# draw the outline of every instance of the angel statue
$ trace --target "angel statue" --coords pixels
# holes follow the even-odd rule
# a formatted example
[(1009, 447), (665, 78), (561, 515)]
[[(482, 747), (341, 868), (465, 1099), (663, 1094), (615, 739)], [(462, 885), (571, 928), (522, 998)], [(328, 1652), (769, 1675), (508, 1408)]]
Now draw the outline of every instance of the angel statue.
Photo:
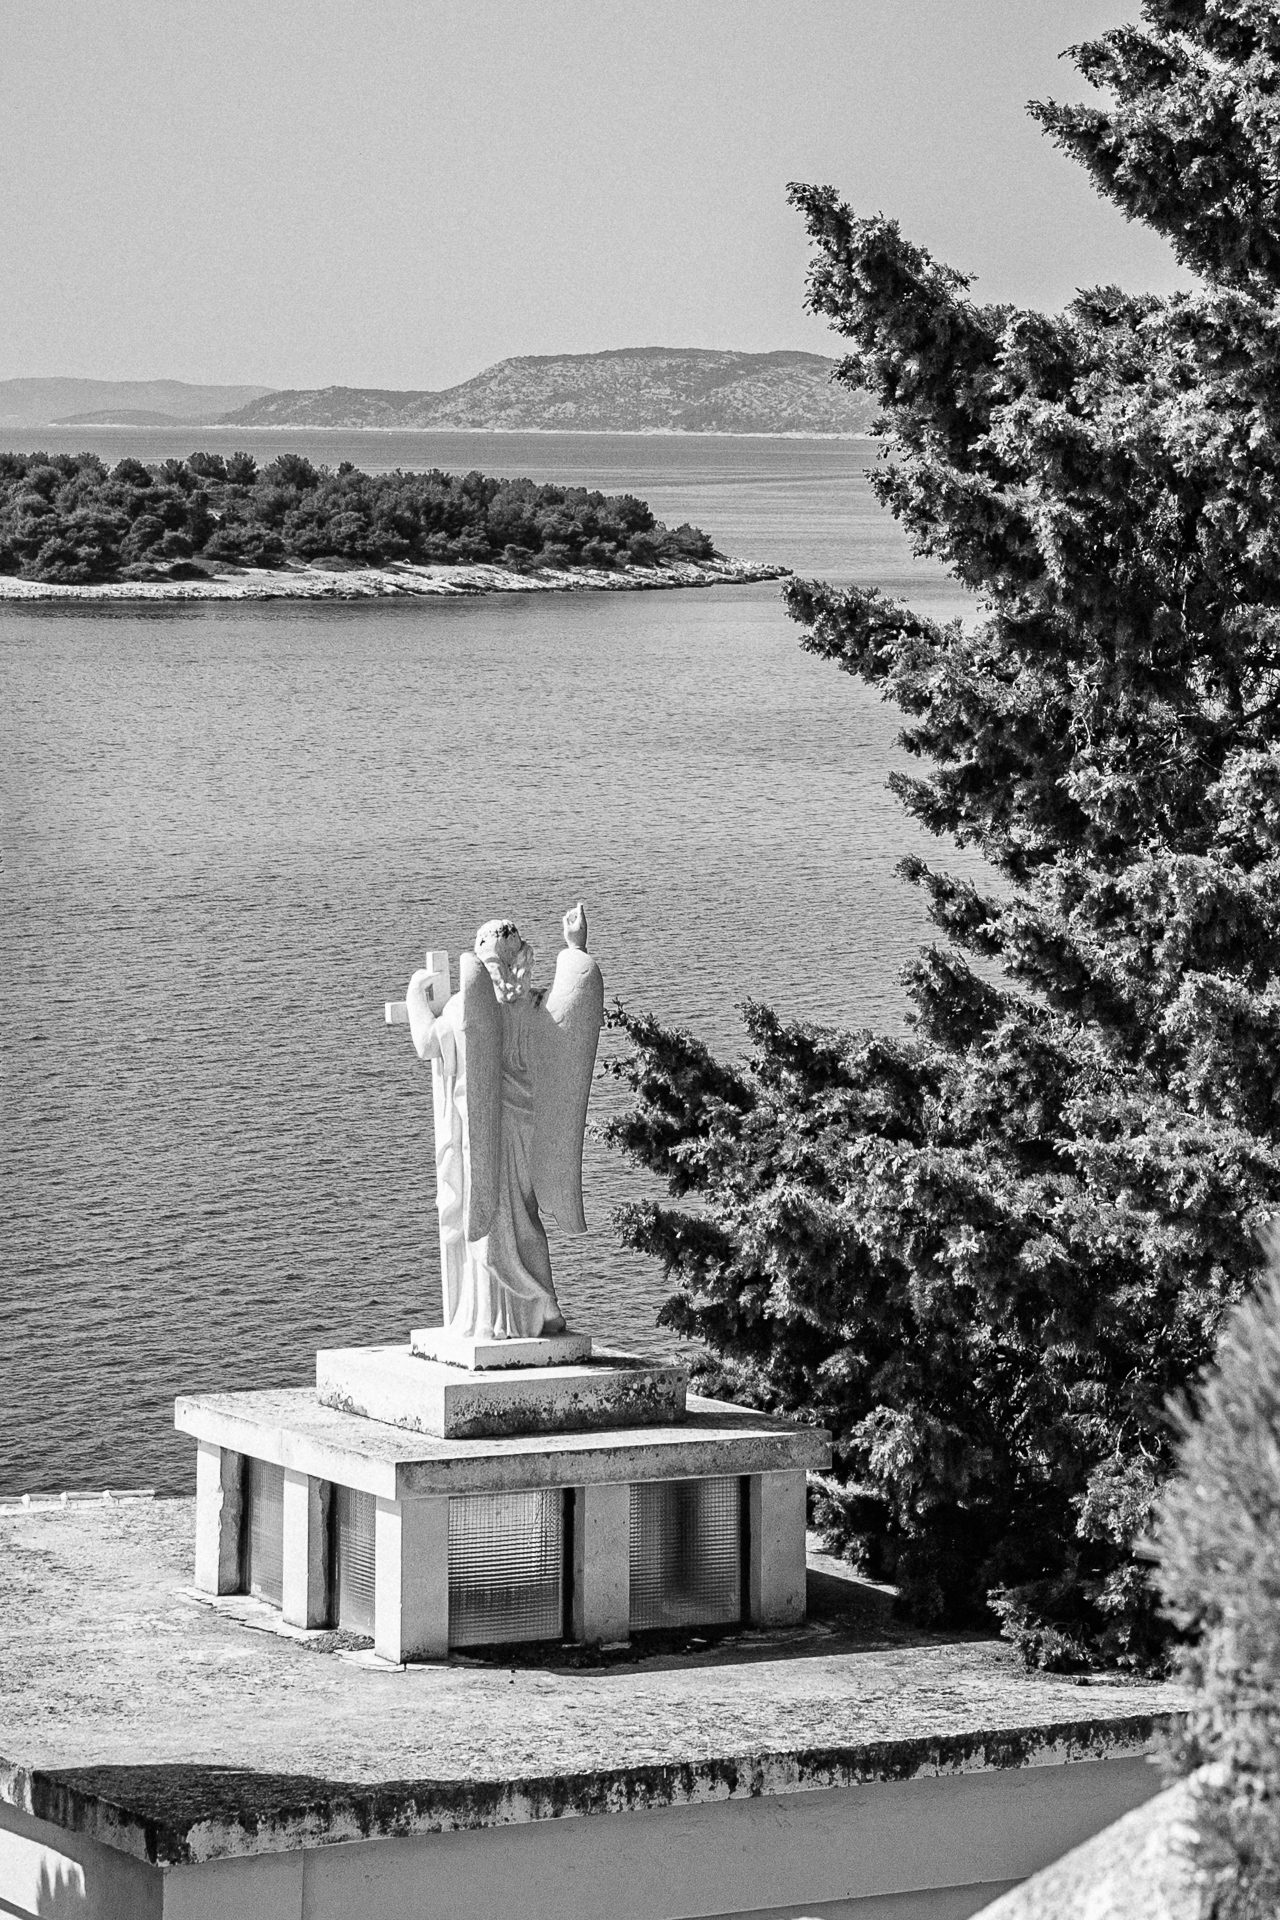
[(455, 1335), (477, 1339), (532, 1338), (566, 1331), (552, 1276), (544, 1212), (564, 1231), (586, 1232), (582, 1193), (582, 1150), (588, 1098), (603, 1018), (603, 983), (599, 965), (587, 952), (587, 922), (582, 902), (562, 919), (566, 947), (558, 954), (553, 984), (540, 990), (531, 986), (533, 951), (510, 920), (492, 919), (479, 928), (472, 953), (460, 955), (458, 991), (449, 996), (447, 955), (437, 955), (408, 982), (405, 1007), (415, 1050), (433, 1065), (436, 1172), (445, 1327)]

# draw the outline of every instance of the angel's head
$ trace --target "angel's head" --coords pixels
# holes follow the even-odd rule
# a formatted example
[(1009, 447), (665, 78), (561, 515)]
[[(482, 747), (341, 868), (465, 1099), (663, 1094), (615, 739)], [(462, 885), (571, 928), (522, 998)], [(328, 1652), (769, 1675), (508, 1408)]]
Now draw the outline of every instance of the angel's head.
[(510, 920), (494, 919), (480, 926), (475, 939), (474, 951), (490, 975), (497, 997), (504, 1002), (514, 1001), (528, 991), (533, 959), (533, 948), (521, 938), (518, 928)]

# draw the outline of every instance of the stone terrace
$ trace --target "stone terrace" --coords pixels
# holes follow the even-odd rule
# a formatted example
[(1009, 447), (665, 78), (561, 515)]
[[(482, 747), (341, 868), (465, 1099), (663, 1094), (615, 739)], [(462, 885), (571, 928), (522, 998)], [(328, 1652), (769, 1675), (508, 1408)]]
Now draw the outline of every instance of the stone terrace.
[(1183, 1702), (1175, 1687), (1025, 1674), (1000, 1641), (915, 1635), (890, 1623), (884, 1596), (818, 1555), (810, 1560), (810, 1622), (789, 1631), (683, 1634), (605, 1654), (570, 1648), (468, 1657), (407, 1669), (380, 1667), (346, 1635), (273, 1631), (269, 1610), (245, 1599), (208, 1605), (190, 1596), (193, 1501), (169, 1500), (1, 1513), (0, 1800), (152, 1862), (192, 1863), (360, 1839), (702, 1802), (1139, 1753)]

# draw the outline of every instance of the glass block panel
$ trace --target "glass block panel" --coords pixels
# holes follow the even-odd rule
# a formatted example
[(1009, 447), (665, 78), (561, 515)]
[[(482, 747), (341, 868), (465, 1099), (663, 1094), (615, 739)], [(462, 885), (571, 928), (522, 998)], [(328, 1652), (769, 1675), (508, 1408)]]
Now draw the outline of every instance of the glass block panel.
[(374, 1633), (376, 1499), (370, 1494), (337, 1485), (333, 1495), (334, 1559), (334, 1577), (337, 1625), (352, 1632), (372, 1637)]
[(741, 1500), (738, 1476), (634, 1484), (631, 1488), (630, 1583), (630, 1625), (633, 1630), (736, 1623), (741, 1619)]
[(283, 1506), (284, 1471), (282, 1467), (250, 1458), (248, 1473), (248, 1512), (245, 1538), (247, 1547), (246, 1586), (249, 1592), (277, 1606), (282, 1605)]
[(512, 1494), (451, 1496), (449, 1503), (449, 1643), (461, 1646), (560, 1638), (563, 1632), (564, 1495), (561, 1489)]

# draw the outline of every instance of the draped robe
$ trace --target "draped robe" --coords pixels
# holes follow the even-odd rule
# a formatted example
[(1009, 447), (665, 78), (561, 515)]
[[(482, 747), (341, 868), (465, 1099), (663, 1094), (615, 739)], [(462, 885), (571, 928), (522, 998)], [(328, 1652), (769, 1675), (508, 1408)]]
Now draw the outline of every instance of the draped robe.
[(603, 1016), (603, 983), (598, 964), (583, 950), (568, 947), (559, 954), (552, 987), (501, 1000), (485, 967), (472, 953), (461, 955), (459, 989), (432, 1020), (425, 1057), (433, 1062), (436, 1165), (444, 1322), (451, 1332), (474, 1338), (534, 1337), (564, 1328), (555, 1291), (543, 1212), (561, 1229), (578, 1234), (586, 1230), (580, 1177), (587, 1104)]

